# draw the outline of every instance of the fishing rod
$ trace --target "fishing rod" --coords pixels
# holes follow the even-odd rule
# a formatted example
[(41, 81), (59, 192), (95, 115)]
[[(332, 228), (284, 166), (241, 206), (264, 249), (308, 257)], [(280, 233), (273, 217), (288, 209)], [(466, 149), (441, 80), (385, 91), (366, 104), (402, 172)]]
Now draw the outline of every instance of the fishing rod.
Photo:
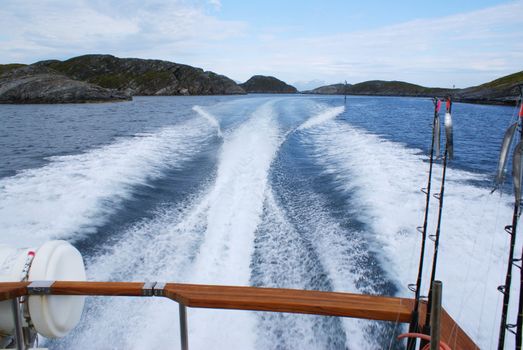
[(452, 119), (451, 114), (452, 102), (449, 96), (446, 99), (445, 128), (446, 140), (443, 161), (443, 169), (441, 181), (441, 186), (439, 194), (435, 194), (434, 196), (439, 202), (438, 216), (436, 230), (434, 235), (430, 235), (429, 238), (434, 240), (434, 251), (428, 297), (427, 309), (423, 332), (426, 334), (430, 334), (430, 321), (432, 310), (432, 286), (435, 279), (438, 255), (439, 250), (439, 246), (443, 208), (443, 203), (448, 160), (453, 158), (453, 142)]
[[(505, 134), (502, 145), (498, 167), (498, 174), (503, 174), (509, 147), (512, 143), (516, 128), (519, 122), (519, 131), (520, 141), (514, 150), (513, 155), (513, 171), (512, 169), (514, 192), (515, 196), (512, 224), (505, 227), (505, 231), (510, 235), (510, 243), (506, 277), (503, 285), (498, 286), (498, 290), (503, 294), (503, 301), (498, 342), (498, 350), (504, 350), (506, 330), (516, 334), (516, 348), (521, 350), (521, 319), (522, 297), (520, 289), (520, 299), (518, 315), (518, 324), (508, 324), (507, 322), (513, 266), (520, 268), (522, 267), (515, 263), (522, 260), (514, 258), (514, 252), (516, 241), (517, 226), (521, 212), (521, 192), (522, 170), (523, 142), (523, 108), (522, 104), (523, 94), (523, 89), (520, 85), (520, 95), (519, 102), (520, 108), (518, 116), (518, 121), (510, 126)], [(497, 185), (500, 186), (503, 178), (496, 177)], [(516, 332), (512, 329), (516, 327)]]
[[(516, 327), (516, 350), (522, 350), (523, 334), (523, 248), (522, 246), (521, 258), (519, 259), (520, 265), (518, 266), (520, 270), (520, 293), (519, 298), (518, 313)], [(520, 84), (520, 108), (518, 116), (521, 120), (523, 117), (523, 86)]]
[[(415, 302), (413, 310), (412, 317), (409, 327), (409, 333), (415, 333), (419, 331), (419, 308), (421, 285), (426, 243), (428, 219), (431, 194), (431, 186), (433, 170), (434, 156), (436, 151), (436, 158), (439, 158), (440, 144), (440, 125), (439, 112), (441, 105), (441, 101), (434, 97), (434, 113), (432, 129), (432, 138), (430, 151), (428, 180), (426, 188), (422, 188), (421, 190), (426, 196), (424, 219), (422, 227), (417, 227), (417, 230), (421, 233), (422, 237), (418, 273), (416, 283), (408, 286), (410, 290), (415, 293)], [(409, 338), (407, 345), (407, 350), (414, 350), (416, 346), (417, 338)]]
[[(520, 263), (519, 267), (520, 271), (520, 293), (519, 298), (518, 313), (516, 327), (516, 350), (522, 350), (523, 332), (523, 265), (522, 267), (523, 261), (523, 248), (522, 253), (520, 260), (519, 258)], [(522, 107), (522, 115), (523, 113), (523, 105)]]

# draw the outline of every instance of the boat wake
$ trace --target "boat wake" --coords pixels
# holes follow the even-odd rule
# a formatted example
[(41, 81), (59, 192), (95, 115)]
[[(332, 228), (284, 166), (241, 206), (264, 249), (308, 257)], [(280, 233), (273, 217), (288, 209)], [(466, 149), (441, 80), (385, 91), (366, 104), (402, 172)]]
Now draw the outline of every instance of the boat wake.
[(318, 114), (310, 118), (297, 128), (301, 130), (309, 129), (322, 124), (337, 117), (345, 111), (345, 106), (340, 106), (338, 107), (326, 108)]
[(210, 130), (209, 124), (201, 119), (195, 119), (188, 122), (165, 128), (153, 133), (145, 133), (122, 139), (112, 144), (91, 150), (81, 154), (51, 157), (48, 165), (38, 168), (25, 170), (12, 177), (0, 179), (0, 223), (4, 237), (11, 238), (7, 243), (17, 246), (30, 246), (39, 245), (47, 240), (56, 238), (75, 239), (96, 232), (96, 228), (104, 223), (110, 215), (118, 210), (123, 201), (131, 198), (137, 186), (147, 186), (150, 181), (160, 177), (166, 169), (175, 169), (183, 166), (186, 162), (199, 153), (203, 146), (209, 142)]
[[(143, 279), (241, 285), (249, 285), (250, 275), (250, 261), (253, 249), (254, 233), (261, 219), (269, 169), (281, 141), (280, 134), (271, 103), (258, 108), (248, 120), (226, 135), (219, 154), (216, 177), (206, 190), (182, 203), (157, 213), (154, 218), (135, 225), (123, 235), (124, 239), (105, 253), (92, 259), (89, 265), (88, 275), (95, 279)], [(117, 300), (92, 303), (85, 323), (70, 338), (69, 345), (76, 347), (93, 343), (93, 337), (97, 334), (110, 332), (112, 338), (125, 348), (161, 347), (172, 343), (176, 337), (177, 311), (175, 303), (162, 301), (147, 304)], [(191, 346), (204, 349), (210, 345), (220, 348), (255, 348), (255, 317), (253, 313), (228, 311), (191, 310), (189, 317)], [(146, 327), (140, 322), (125, 322), (125, 330), (114, 330), (121, 311), (129, 318), (155, 319), (154, 326)]]
[[(388, 268), (390, 277), (396, 280), (402, 296), (412, 297), (406, 286), (415, 279), (421, 237), (415, 227), (423, 221), (424, 196), (418, 190), (425, 185), (428, 166), (419, 150), (409, 149), (400, 144), (388, 141), (352, 126), (344, 121), (339, 120), (326, 123), (315, 131), (306, 141), (313, 149), (316, 160), (350, 197), (356, 216), (366, 223), (369, 229), (366, 235), (371, 235), (379, 246), (379, 254), (382, 260), (381, 266)], [(472, 185), (472, 181), (485, 180), (483, 176), (454, 169), (447, 171), (447, 181), (440, 247), (440, 254), (437, 278), (444, 282), (444, 306), (469, 335), (476, 339), (482, 348), (491, 348), (495, 344), (489, 344), (497, 331), (497, 310), (501, 297), (495, 287), (503, 283), (499, 271), (503, 271), (506, 241), (500, 231), (499, 213), (508, 209), (510, 199), (491, 196), (488, 189)], [(433, 183), (439, 191), (441, 167), (437, 164)], [(430, 267), (432, 246), (429, 242), (425, 265)], [(433, 210), (429, 225), (434, 230), (437, 210)], [(425, 268), (424, 282), (429, 280), (430, 268)], [(424, 285), (424, 295), (428, 286)]]
[(223, 137), (222, 131), (219, 123), (215, 116), (208, 112), (203, 108), (200, 106), (193, 106), (193, 108), (192, 109), (208, 121), (212, 126), (216, 128), (217, 132), (218, 137)]
[[(101, 234), (96, 229), (122, 210), (122, 203), (132, 197), (138, 187), (149, 187), (154, 180), (167, 177), (170, 169), (185, 169), (198, 188), (154, 205), (151, 214), (119, 226), (114, 238), (96, 246), (86, 260), (90, 280), (145, 280), (292, 288), (407, 296), (412, 297), (406, 287), (416, 276), (420, 238), (415, 228), (423, 219), (424, 196), (417, 190), (425, 184), (428, 167), (421, 152), (372, 134), (344, 121), (345, 106), (329, 107), (310, 101), (271, 99), (234, 100), (211, 107), (192, 106), (194, 119), (152, 133), (137, 135), (78, 155), (55, 157), (43, 168), (26, 170), (13, 177), (0, 180), (0, 224), (17, 246), (30, 245), (52, 238), (80, 239), (87, 235)], [(483, 176), (449, 168), (437, 278), (444, 282), (444, 306), (481, 346), (488, 348), (497, 326), (496, 307), (500, 299), (495, 287), (502, 282), (505, 236), (492, 234), (500, 231), (496, 213), (509, 207), (509, 200), (489, 195), (489, 191), (471, 184)], [(317, 316), (196, 309), (190, 309), (188, 316), (190, 348), (365, 349), (388, 348), (399, 330), (397, 324)], [(179, 346), (177, 303), (161, 299), (89, 299), (81, 324), (65, 339), (47, 344), (54, 349), (87, 348), (143, 349)], [(201, 167), (196, 159), (201, 153), (212, 166)], [(168, 186), (184, 186), (175, 177)], [(435, 216), (430, 218), (430, 227), (434, 227)], [(428, 253), (425, 267), (431, 265)], [(436, 164), (435, 175), (442, 172)]]

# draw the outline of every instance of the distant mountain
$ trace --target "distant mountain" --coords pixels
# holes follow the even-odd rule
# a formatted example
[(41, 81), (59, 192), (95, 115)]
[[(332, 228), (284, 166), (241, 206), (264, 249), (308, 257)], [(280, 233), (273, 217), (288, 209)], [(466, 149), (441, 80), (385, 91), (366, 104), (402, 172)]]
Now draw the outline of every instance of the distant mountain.
[(352, 85), (348, 83), (346, 88), (344, 84), (336, 84), (319, 87), (313, 90), (304, 92), (304, 93), (319, 94), (332, 94), (369, 95), (396, 96), (430, 96), (446, 94), (453, 90), (437, 88), (429, 88), (405, 82), (397, 81), (389, 81), (373, 80)]
[(519, 95), (519, 90), (518, 85), (523, 84), (523, 71), (506, 76), (478, 86), (458, 90), (454, 95), (455, 100), (466, 102), (476, 103), (513, 104), (517, 99)]
[(439, 88), (429, 88), (401, 81), (385, 81), (375, 80), (354, 84), (348, 89), (350, 94), (367, 95), (371, 95), (376, 94), (388, 96), (430, 96), (447, 94), (452, 90)]
[(311, 90), (319, 86), (321, 86), (325, 85), (325, 81), (317, 79), (313, 79), (315, 80), (303, 81), (296, 81), (290, 84), (298, 89), (298, 91), (302, 91)]
[[(444, 96), (449, 95), (456, 101), (472, 103), (499, 104), (514, 104), (517, 100), (519, 93), (518, 85), (523, 83), (523, 71), (521, 71), (478, 86), (460, 89), (431, 88), (405, 82), (397, 81), (381, 81), (379, 80), (369, 81), (347, 86), (346, 93), (352, 95), (369, 95), (392, 96), (416, 96), (423, 97)], [(346, 92), (344, 84), (334, 84), (332, 85), (322, 86), (312, 90), (302, 92), (310, 94), (331, 94), (342, 95)]]
[(239, 85), (247, 92), (250, 93), (296, 93), (298, 92), (296, 88), (274, 77), (270, 76), (255, 75), (248, 80), (244, 83)]
[(348, 94), (348, 87), (352, 86), (352, 84), (346, 84), (348, 85), (343, 84), (339, 83), (341, 84), (335, 84), (323, 86), (313, 89), (314, 90), (305, 91), (302, 93), (315, 94), (325, 94), (342, 95), (346, 93)]
[(222, 75), (190, 66), (167, 61), (131, 58), (120, 58), (109, 55), (84, 55), (64, 61), (52, 60), (38, 62), (36, 65), (46, 66), (62, 73), (73, 79), (89, 82), (105, 88), (114, 89), (133, 95), (195, 95), (242, 94), (246, 92), (232, 80)]
[(20, 65), (7, 67), (4, 65), (0, 67), (0, 103), (74, 103), (120, 101), (129, 100), (130, 96), (117, 91), (103, 88), (99, 86), (81, 81), (74, 80), (52, 69), (42, 66), (29, 65), (29, 66)]

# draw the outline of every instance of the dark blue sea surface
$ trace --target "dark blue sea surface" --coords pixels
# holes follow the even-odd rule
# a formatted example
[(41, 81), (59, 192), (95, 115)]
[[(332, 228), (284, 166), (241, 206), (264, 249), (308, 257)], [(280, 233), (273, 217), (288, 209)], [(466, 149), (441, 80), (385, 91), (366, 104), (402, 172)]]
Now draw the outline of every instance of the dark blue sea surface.
[[(0, 105), (0, 243), (22, 246), (37, 246), (50, 239), (67, 239), (84, 254), (89, 280), (150, 280), (295, 288), (387, 295), (410, 296), (406, 284), (415, 281), (420, 237), (415, 229), (422, 221), (424, 198), (418, 189), (426, 185), (434, 103), (430, 99), (390, 97), (347, 97), (295, 95), (249, 95), (196, 97), (135, 97), (131, 103), (48, 105)], [(504, 237), (491, 234), (510, 220), (510, 196), (489, 195), (501, 140), (515, 113), (511, 107), (454, 103), (453, 110), (455, 159), (449, 165), (448, 208), (443, 219), (448, 240), (443, 238), (440, 277), (445, 282), (449, 308), (478, 342), (489, 348), (492, 329), (489, 314), (494, 313), (498, 300), (494, 288), (502, 276)], [(355, 349), (400, 348), (395, 336), (403, 329), (399, 324), (314, 316), (241, 312), (190, 310), (190, 340), (194, 348)], [(64, 339), (47, 342), (52, 349), (87, 348), (129, 349), (169, 347), (176, 342), (177, 308), (172, 303), (155, 300), (147, 302), (125, 299), (89, 299), (81, 324)], [(434, 191), (438, 191), (442, 160), (436, 160)], [(482, 308), (471, 309), (463, 293), (475, 294), (469, 300)], [(456, 257), (465, 250), (469, 260)], [(473, 260), (481, 251), (485, 261)], [(510, 193), (510, 178), (503, 191)]]

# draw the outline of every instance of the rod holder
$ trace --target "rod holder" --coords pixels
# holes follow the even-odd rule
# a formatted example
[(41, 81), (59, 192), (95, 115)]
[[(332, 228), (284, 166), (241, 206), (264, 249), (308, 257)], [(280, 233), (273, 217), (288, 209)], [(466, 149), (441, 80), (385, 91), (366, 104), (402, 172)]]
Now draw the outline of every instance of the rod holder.
[(179, 309), (180, 327), (180, 331), (181, 349), (184, 350), (189, 350), (188, 339), (187, 316), (187, 310), (185, 305), (181, 303), (179, 303)]
[(16, 349), (19, 350), (25, 350), (25, 342), (24, 337), (21, 320), (20, 309), (20, 298), (16, 298), (12, 300), (12, 311), (14, 319), (15, 329)]
[(441, 329), (440, 325), (442, 304), (441, 305), (442, 295), (442, 285), (441, 281), (435, 280), (432, 286), (432, 310), (430, 322), (431, 326), (431, 333), (430, 350), (439, 350), (440, 338), (440, 333)]

